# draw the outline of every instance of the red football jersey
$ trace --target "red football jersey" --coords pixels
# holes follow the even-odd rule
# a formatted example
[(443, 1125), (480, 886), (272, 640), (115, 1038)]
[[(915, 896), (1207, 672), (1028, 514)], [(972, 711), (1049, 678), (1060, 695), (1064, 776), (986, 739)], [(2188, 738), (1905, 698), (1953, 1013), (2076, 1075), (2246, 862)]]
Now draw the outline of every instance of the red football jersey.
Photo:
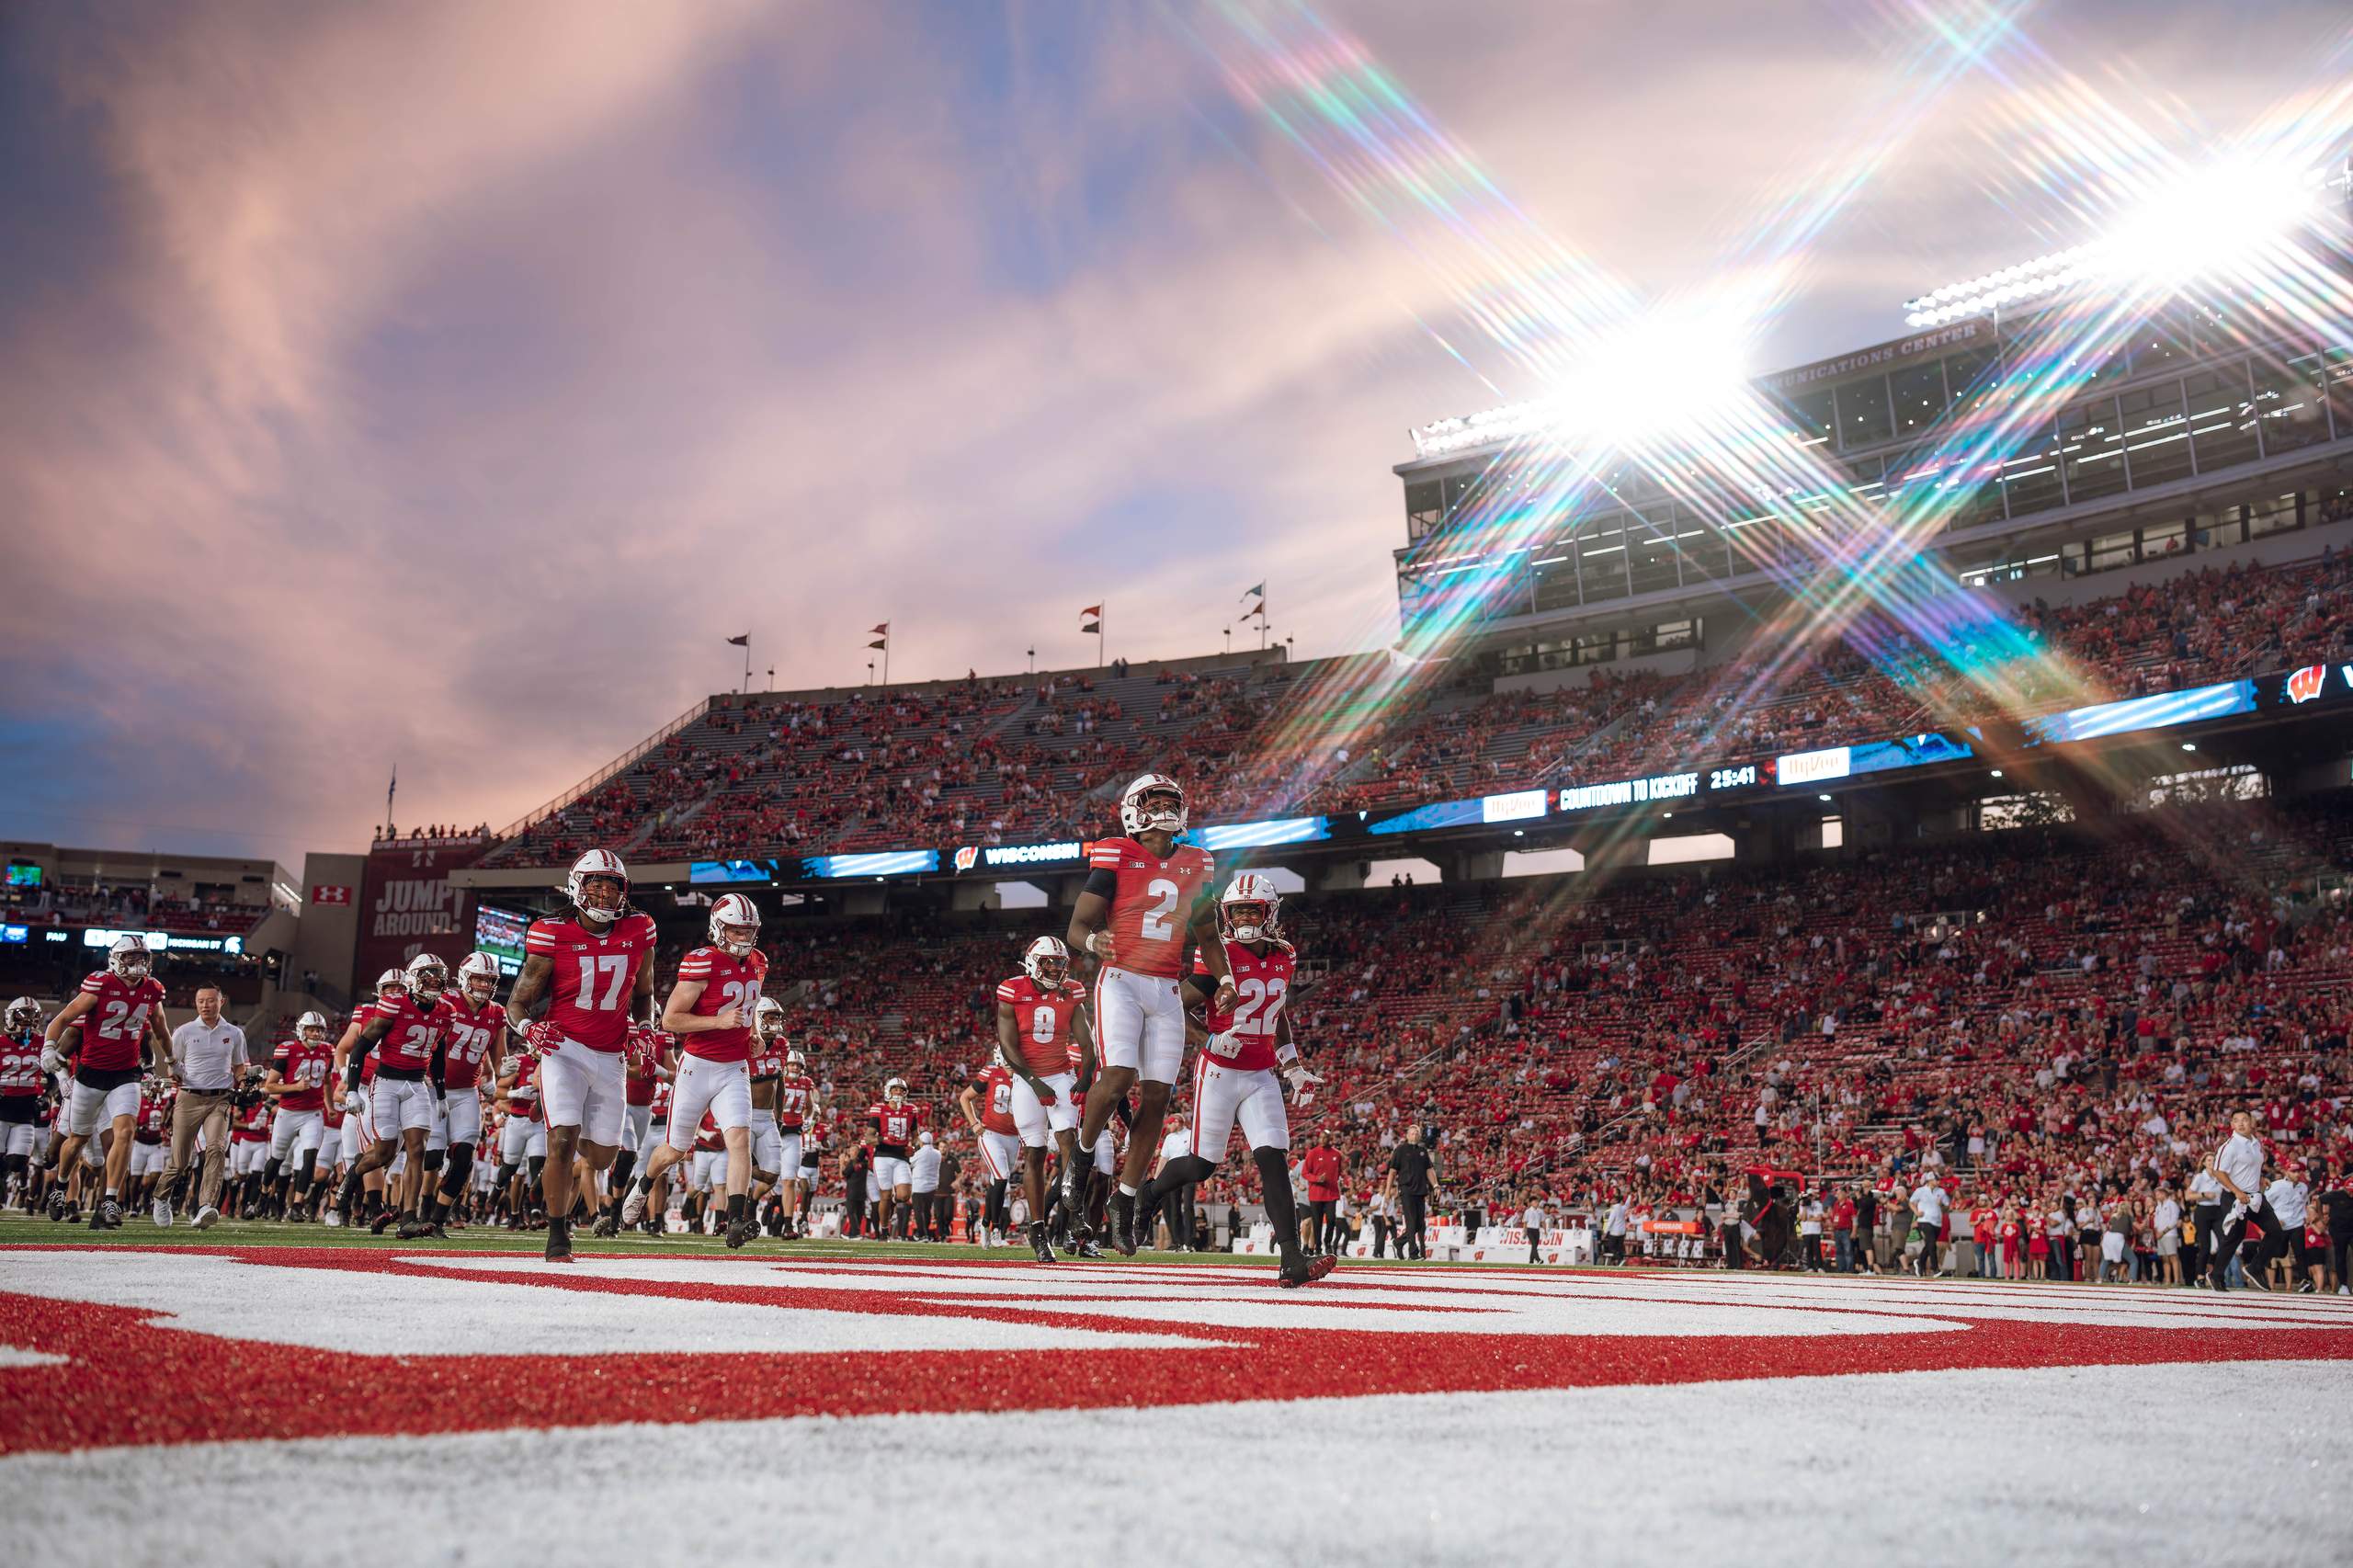
[(301, 1085), (278, 1096), (281, 1108), (301, 1113), (322, 1109), (324, 1098), (324, 1086), (333, 1067), (334, 1049), (332, 1042), (313, 1046), (299, 1040), (279, 1043), (273, 1054), (271, 1065), (284, 1084)]
[(376, 1017), (388, 1025), (371, 1053), (386, 1070), (422, 1072), (428, 1067), (436, 1051), (450, 1031), (454, 1019), (446, 999), (437, 1004), (428, 1015), (413, 997), (404, 994), (392, 1003), (379, 1002), (374, 1009)]
[(160, 1144), (167, 1126), (169, 1101), (167, 1096), (142, 1092), (134, 1136), (139, 1143), (150, 1145)]
[(986, 1131), (1013, 1136), (1018, 1131), (1009, 1109), (1014, 1079), (1010, 1072), (1001, 1064), (993, 1064), (975, 1080), (979, 1092), (981, 1123)]
[(482, 1065), (493, 1045), (506, 1030), (505, 1008), (495, 999), (477, 1008), (459, 992), (443, 996), (437, 1018), (447, 1013), (448, 1037), (443, 1054), (445, 1090), (472, 1089), (479, 1082)]
[(894, 1151), (902, 1157), (915, 1143), (918, 1128), (923, 1119), (922, 1109), (909, 1102), (893, 1106), (882, 1101), (870, 1107), (867, 1119), (876, 1127), (879, 1150)]
[[(1228, 939), (1223, 945), (1238, 998), (1231, 1014), (1207, 1013), (1204, 1019), (1211, 1033), (1231, 1035), (1222, 1048), (1204, 1047), (1210, 1059), (1226, 1066), (1247, 1070), (1271, 1069), (1276, 1063), (1277, 1023), (1287, 999), (1296, 957), (1285, 944), (1267, 942), (1264, 954), (1254, 954), (1246, 945)], [(1199, 990), (1213, 989), (1206, 963), (1197, 959), (1194, 970)]]
[(996, 990), (997, 1000), (1013, 1007), (1020, 1054), (1032, 1075), (1043, 1076), (1073, 1070), (1082, 1062), (1074, 1022), (1077, 1008), (1086, 999), (1086, 990), (1074, 980), (1065, 979), (1060, 987), (1042, 991), (1026, 972), (1004, 981)]
[(697, 1131), (694, 1147), (699, 1153), (716, 1153), (725, 1149), (724, 1135), (715, 1120), (715, 1115), (706, 1112)]
[(44, 1038), (37, 1032), (20, 1036), (0, 1036), (0, 1097), (28, 1097), (41, 1094), (45, 1086), (44, 1075), (40, 1065)]
[(540, 1119), (539, 1089), (536, 1082), (537, 1056), (526, 1054), (516, 1058), (516, 1076), (506, 1091), (511, 1114), (523, 1116), (527, 1120), (536, 1121)]
[(749, 1074), (755, 1078), (773, 1077), (781, 1074), (784, 1069), (786, 1048), (781, 1038), (754, 1046), (749, 1060)]
[(232, 1142), (265, 1142), (270, 1135), (274, 1108), (265, 1097), (257, 1101), (238, 1116), (232, 1131)]
[(671, 1081), (657, 1079), (649, 1103), (651, 1108), (650, 1121), (655, 1123), (666, 1123), (669, 1119), (672, 1093)]
[(781, 1081), (777, 1109), (779, 1127), (786, 1131), (801, 1130), (813, 1102), (815, 1086), (813, 1080), (805, 1074), (786, 1075)]
[(743, 1062), (751, 1055), (752, 1020), (758, 1005), (767, 966), (766, 955), (756, 949), (740, 960), (720, 949), (706, 946), (690, 950), (679, 963), (678, 981), (703, 983), (703, 990), (690, 1009), (696, 1017), (713, 1017), (730, 1008), (737, 1010), (738, 1027), (681, 1035), (681, 1047), (687, 1054), (716, 1062)]
[(151, 974), (134, 987), (126, 983), (109, 969), (92, 972), (82, 983), (81, 994), (94, 998), (94, 1006), (85, 1016), (78, 1068), (119, 1072), (139, 1066), (150, 1017), (160, 1017), (165, 998), (165, 986)]
[(1092, 869), (1110, 872), (1116, 881), (1107, 927), (1115, 941), (1113, 966), (1141, 975), (1175, 979), (1181, 975), (1191, 915), (1199, 898), (1214, 884), (1212, 856), (1199, 846), (1178, 844), (1165, 859), (1150, 853), (1133, 838), (1122, 837), (1097, 841), (1089, 850)]
[(662, 1082), (656, 1072), (663, 1052), (675, 1047), (675, 1037), (641, 1024), (631, 1028), (627, 1038), (625, 1069), (625, 1103), (635, 1108), (653, 1105), (657, 1085)]
[(591, 935), (575, 918), (544, 917), (534, 921), (526, 932), (526, 954), (546, 956), (553, 963), (547, 1021), (564, 1036), (597, 1051), (619, 1053), (623, 1049), (636, 976), (641, 966), (650, 961), (658, 937), (651, 916), (633, 911), (614, 923), (602, 937)]

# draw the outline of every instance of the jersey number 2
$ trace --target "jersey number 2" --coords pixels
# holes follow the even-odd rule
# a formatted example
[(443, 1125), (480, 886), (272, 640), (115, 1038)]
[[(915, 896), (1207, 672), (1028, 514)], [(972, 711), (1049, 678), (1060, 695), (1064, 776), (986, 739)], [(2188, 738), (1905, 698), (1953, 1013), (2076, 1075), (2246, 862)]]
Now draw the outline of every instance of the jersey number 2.
[(1168, 940), (1175, 935), (1169, 917), (1181, 895), (1181, 891), (1177, 884), (1166, 879), (1156, 879), (1149, 883), (1146, 892), (1156, 901), (1142, 914), (1139, 933), (1148, 940)]

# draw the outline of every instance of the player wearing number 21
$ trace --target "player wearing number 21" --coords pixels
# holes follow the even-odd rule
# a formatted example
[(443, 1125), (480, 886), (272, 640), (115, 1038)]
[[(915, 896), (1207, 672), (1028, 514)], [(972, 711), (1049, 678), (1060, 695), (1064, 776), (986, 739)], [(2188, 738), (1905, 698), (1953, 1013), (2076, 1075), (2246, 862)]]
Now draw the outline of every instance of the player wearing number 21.
[[(1178, 994), (1188, 942), (1197, 943), (1221, 1012), (1232, 1009), (1236, 996), (1216, 924), (1213, 862), (1207, 850), (1176, 842), (1188, 821), (1182, 787), (1165, 776), (1146, 773), (1123, 790), (1120, 814), (1128, 836), (1101, 840), (1090, 847), (1090, 876), (1074, 906), (1067, 941), (1099, 959), (1093, 1012), (1102, 1069), (1088, 1094), (1077, 1140), (1082, 1152), (1091, 1154), (1115, 1106), (1141, 1078), (1142, 1098), (1111, 1210), (1114, 1246), (1132, 1256), (1136, 1196), (1157, 1149), (1167, 1100), (1183, 1062), (1187, 1017)], [(1066, 1173), (1068, 1210), (1074, 1216), (1086, 1212), (1081, 1183), (1090, 1161)]]
[[(545, 1256), (551, 1261), (570, 1261), (575, 1157), (598, 1175), (609, 1169), (620, 1145), (626, 1108), (625, 1050), (631, 1022), (655, 1019), (652, 958), (658, 937), (651, 917), (628, 906), (628, 873), (618, 854), (597, 848), (579, 857), (566, 880), (571, 913), (535, 919), (526, 933), (524, 963), (507, 999), (509, 1028), (526, 1040), (525, 1053), (536, 1056), (548, 1143), (542, 1183), (550, 1221)], [(593, 1217), (601, 1199), (592, 1183), (584, 1197)], [(530, 1011), (545, 1001), (544, 1016), (534, 1022)]]

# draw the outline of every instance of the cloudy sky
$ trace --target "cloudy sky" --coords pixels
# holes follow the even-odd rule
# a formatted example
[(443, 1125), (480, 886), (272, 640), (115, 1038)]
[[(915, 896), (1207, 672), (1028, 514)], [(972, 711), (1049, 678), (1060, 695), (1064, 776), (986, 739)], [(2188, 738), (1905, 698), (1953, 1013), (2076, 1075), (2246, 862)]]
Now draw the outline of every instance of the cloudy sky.
[[(1267, 17), (1292, 47), (1313, 32), (1282, 7), (945, 4), (236, 5), (0, 7), (0, 568), (11, 635), (0, 706), (0, 835), (278, 857), (363, 845), (397, 764), (401, 821), (510, 819), (738, 675), (735, 632), (783, 687), (862, 680), (868, 625), (891, 621), (896, 677), (1086, 662), (1077, 608), (1108, 598), (1114, 652), (1139, 658), (1213, 651), (1245, 586), (1268, 580), (1278, 631), (1307, 654), (1382, 646), (1396, 635), (1388, 551), (1404, 540), (1396, 481), (1408, 426), (1537, 391), (1458, 309), (1461, 279), (1404, 210), (1344, 188), (1249, 98), (1300, 58), (1249, 42)], [(2245, 27), (2201, 5), (2026, 6), (2001, 48), (1957, 73), (1931, 40), (1967, 6), (1520, 3), (1327, 7), (1332, 47), (1376, 60), (1541, 232), (1649, 300), (1688, 295), (1756, 265), (1756, 234), (1872, 155), (1870, 175), (1772, 282), (1787, 296), (1748, 352), (1760, 370), (1896, 336), (1904, 295), (2079, 238), (2050, 105), (2194, 156), (2315, 84), (2342, 41), (2342, 3), (2272, 5)]]

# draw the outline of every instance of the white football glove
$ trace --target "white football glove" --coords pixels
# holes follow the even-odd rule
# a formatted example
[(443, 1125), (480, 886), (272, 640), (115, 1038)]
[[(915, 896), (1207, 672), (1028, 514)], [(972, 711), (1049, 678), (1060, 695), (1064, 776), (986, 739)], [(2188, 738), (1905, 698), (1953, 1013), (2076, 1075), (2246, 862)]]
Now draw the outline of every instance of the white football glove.
[(1323, 1082), (1322, 1077), (1306, 1068), (1303, 1063), (1295, 1061), (1281, 1071), (1295, 1098), (1308, 1086)]
[(343, 1109), (347, 1114), (355, 1115), (364, 1114), (366, 1103), (362, 1095), (358, 1089), (347, 1090), (343, 1102)]
[(53, 1040), (44, 1044), (40, 1059), (42, 1071), (47, 1074), (61, 1075), (65, 1072), (66, 1062), (64, 1055)]

